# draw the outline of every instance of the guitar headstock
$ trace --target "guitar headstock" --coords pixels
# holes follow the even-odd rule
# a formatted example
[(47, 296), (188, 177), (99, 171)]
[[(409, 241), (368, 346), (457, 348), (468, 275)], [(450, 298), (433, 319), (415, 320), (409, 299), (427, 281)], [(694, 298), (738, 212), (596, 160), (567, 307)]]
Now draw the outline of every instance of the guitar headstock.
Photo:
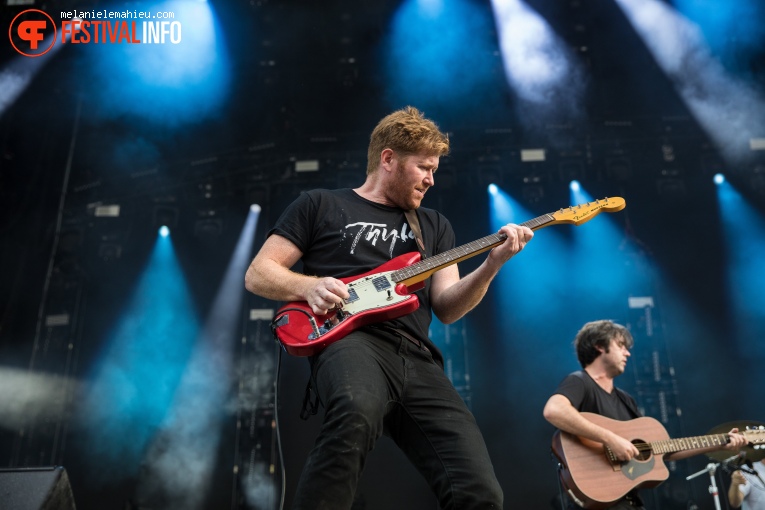
[(554, 223), (567, 223), (576, 225), (580, 225), (592, 219), (602, 212), (616, 212), (626, 208), (626, 203), (624, 199), (620, 197), (612, 197), (597, 200), (590, 202), (562, 209), (551, 214), (555, 219)]
[(748, 428), (745, 430), (740, 431), (740, 434), (744, 435), (749, 443), (755, 445), (765, 445), (765, 426), (760, 425), (759, 427)]

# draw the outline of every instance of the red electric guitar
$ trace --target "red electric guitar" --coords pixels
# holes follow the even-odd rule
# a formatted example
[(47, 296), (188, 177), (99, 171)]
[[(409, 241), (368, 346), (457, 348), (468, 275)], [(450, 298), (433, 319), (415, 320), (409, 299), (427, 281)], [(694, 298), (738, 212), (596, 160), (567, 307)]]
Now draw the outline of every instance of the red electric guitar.
[[(314, 314), (307, 302), (291, 302), (277, 311), (274, 322), (276, 336), (288, 353), (297, 356), (310, 356), (362, 326), (394, 319), (413, 312), (419, 307), (419, 299), (413, 293), (425, 287), (424, 281), (437, 271), (491, 249), (503, 243), (507, 237), (503, 234), (494, 234), (422, 260), (419, 252), (411, 252), (392, 259), (368, 273), (340, 279), (346, 284), (350, 295), (338, 310), (331, 310), (328, 314), (320, 316)], [(614, 197), (569, 207), (553, 213), (546, 214), (520, 224), (533, 230), (562, 223), (581, 225), (602, 212), (614, 212), (622, 210), (626, 204), (624, 198)]]

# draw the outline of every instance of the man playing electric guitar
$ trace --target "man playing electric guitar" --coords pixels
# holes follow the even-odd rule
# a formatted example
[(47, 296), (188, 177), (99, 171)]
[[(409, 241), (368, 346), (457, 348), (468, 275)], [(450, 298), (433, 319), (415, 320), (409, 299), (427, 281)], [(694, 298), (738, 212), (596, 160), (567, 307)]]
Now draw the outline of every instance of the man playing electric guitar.
[[(487, 288), (504, 263), (521, 251), (534, 235), (529, 227), (509, 224), (499, 230), (507, 239), (490, 251), (481, 266), (462, 278), (455, 264), (436, 272), (418, 293), (419, 307), (410, 314), (377, 324), (363, 326), (311, 356), (310, 361), (324, 415), (322, 428), (302, 472), (293, 502), (292, 509), (350, 509), (366, 457), (382, 434), (389, 435), (425, 477), (443, 509), (503, 508), (503, 497), (484, 440), (471, 413), (444, 373), (441, 354), (427, 336), (432, 311), (444, 323), (454, 323), (481, 302)], [(416, 211), (424, 245), (420, 249), (429, 257), (454, 248), (455, 235), (447, 219), (435, 210), (419, 207), (424, 195), (434, 184), (440, 157), (449, 153), (449, 140), (434, 123), (409, 106), (382, 119), (371, 134), (366, 181), (357, 189), (315, 190), (303, 193), (281, 216), (246, 273), (246, 286), (251, 292), (273, 300), (306, 302), (314, 314), (322, 316), (343, 306), (352, 296), (342, 278), (367, 272), (402, 254), (419, 251), (406, 211)], [(290, 270), (300, 259), (303, 263), (303, 274)]]
[[(586, 323), (575, 337), (574, 344), (578, 359), (583, 369), (567, 376), (546, 403), (543, 413), (545, 419), (560, 430), (588, 440), (603, 444), (614, 457), (614, 463), (629, 461), (642, 455), (634, 443), (611, 430), (588, 419), (581, 412), (593, 413), (610, 419), (624, 421), (639, 418), (640, 414), (633, 398), (625, 392), (614, 386), (614, 379), (624, 372), (633, 344), (632, 336), (626, 327), (607, 320)], [(729, 442), (721, 441), (720, 445), (696, 448), (664, 454), (663, 460), (676, 460), (719, 449), (737, 451), (747, 443), (747, 439), (733, 428), (729, 433)], [(635, 491), (630, 491), (608, 509), (626, 509), (643, 508), (643, 504)], [(573, 499), (579, 499), (572, 490), (569, 509), (581, 508)], [(600, 484), (608, 482), (601, 478)]]

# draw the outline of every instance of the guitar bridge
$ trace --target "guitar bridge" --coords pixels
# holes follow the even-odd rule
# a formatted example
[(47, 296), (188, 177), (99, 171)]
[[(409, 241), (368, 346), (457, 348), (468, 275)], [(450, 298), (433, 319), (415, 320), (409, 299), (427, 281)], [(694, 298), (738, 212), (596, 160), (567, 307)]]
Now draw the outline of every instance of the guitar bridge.
[(621, 467), (621, 462), (618, 460), (610, 447), (604, 444), (604, 449), (608, 460), (612, 467), (612, 469), (616, 472), (620, 471)]

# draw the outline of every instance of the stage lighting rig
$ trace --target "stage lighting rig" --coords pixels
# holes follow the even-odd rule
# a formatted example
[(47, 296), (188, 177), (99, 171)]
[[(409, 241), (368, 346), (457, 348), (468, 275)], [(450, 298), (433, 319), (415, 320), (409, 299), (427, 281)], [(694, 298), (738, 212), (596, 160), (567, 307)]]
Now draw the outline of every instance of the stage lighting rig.
[(675, 169), (665, 169), (660, 172), (659, 178), (657, 180), (657, 191), (660, 196), (666, 199), (671, 200), (686, 197), (686, 188), (685, 183), (682, 177), (682, 171)]
[(752, 174), (750, 178), (750, 185), (753, 192), (758, 195), (765, 196), (765, 165), (758, 165), (753, 169)]

